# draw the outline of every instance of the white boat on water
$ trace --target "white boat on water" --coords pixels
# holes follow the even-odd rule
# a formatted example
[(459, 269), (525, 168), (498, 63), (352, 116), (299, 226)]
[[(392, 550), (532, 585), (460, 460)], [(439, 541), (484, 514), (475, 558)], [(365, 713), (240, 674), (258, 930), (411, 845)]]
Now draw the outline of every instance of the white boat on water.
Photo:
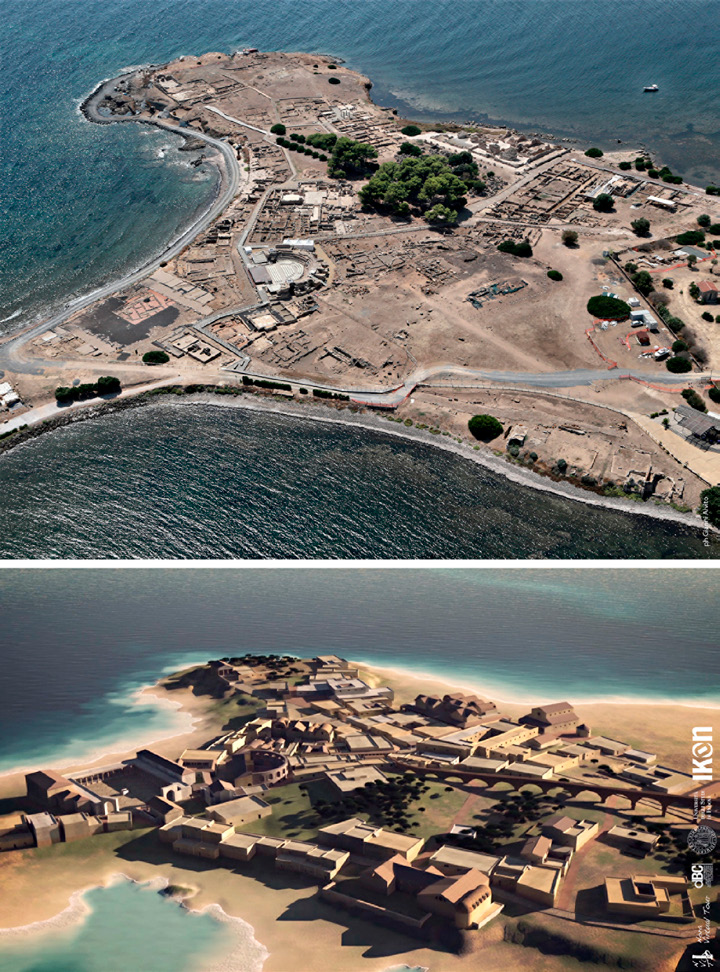
[(660, 89), (659, 88), (657, 84), (652, 84), (644, 87), (644, 92), (656, 92)]

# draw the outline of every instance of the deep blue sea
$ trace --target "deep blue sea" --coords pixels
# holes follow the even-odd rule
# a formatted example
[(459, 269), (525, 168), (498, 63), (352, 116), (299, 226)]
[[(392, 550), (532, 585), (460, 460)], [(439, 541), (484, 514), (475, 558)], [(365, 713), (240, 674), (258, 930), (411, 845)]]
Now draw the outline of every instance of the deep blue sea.
[[(213, 172), (191, 169), (172, 148), (172, 137), (140, 126), (92, 126), (79, 115), (77, 104), (100, 81), (133, 64), (162, 63), (181, 54), (250, 47), (328, 52), (373, 78), (375, 99), (417, 117), (490, 119), (603, 144), (615, 139), (648, 145), (662, 160), (694, 182), (720, 181), (720, 117), (718, 47), (720, 28), (717, 0), (337, 0), (52, 0), (44, 5), (23, 0), (5, 0), (0, 35), (0, 92), (3, 114), (3, 191), (0, 206), (4, 224), (0, 246), (0, 327), (26, 321), (50, 306), (87, 291), (152, 256), (176, 234), (213, 190)], [(652, 81), (661, 87), (656, 96), (643, 95), (642, 87)]]
[[(411, 117), (496, 120), (598, 144), (641, 142), (691, 181), (720, 181), (720, 120), (717, 0), (337, 0), (53, 0), (44, 4), (5, 0), (0, 35), (3, 183), (0, 199), (0, 333), (28, 322), (148, 260), (181, 231), (216, 190), (213, 170), (189, 167), (173, 136), (141, 126), (91, 126), (77, 108), (99, 81), (135, 64), (164, 62), (182, 54), (253, 47), (330, 53), (373, 78), (375, 100)], [(146, 443), (116, 437), (118, 419), (80, 427), (3, 459), (3, 556), (189, 556), (670, 557), (707, 555), (697, 533), (549, 500), (427, 448), (378, 446), (378, 436), (335, 432), (330, 437), (291, 425), (292, 451), (271, 421), (195, 416), (192, 430), (178, 411), (154, 425), (145, 413)], [(337, 491), (314, 492), (327, 474), (327, 441), (333, 438)], [(374, 507), (374, 489), (358, 491), (374, 466), (381, 503)], [(273, 477), (252, 479), (250, 455)], [(661, 87), (657, 96), (645, 96), (640, 89), (652, 80)], [(313, 487), (300, 495), (295, 487), (304, 477)], [(214, 470), (231, 467), (232, 475), (219, 480)], [(173, 467), (181, 478), (168, 482), (163, 474)], [(284, 516), (298, 513), (287, 532)]]
[(709, 559), (720, 555), (720, 543), (714, 535), (706, 548), (700, 529), (672, 521), (596, 506), (510, 482), (503, 475), (435, 446), (359, 427), (326, 424), (302, 418), (208, 405), (156, 404), (69, 426), (20, 446), (0, 458), (0, 558), (71, 559), (403, 559)]
[(720, 572), (688, 569), (457, 569), (190, 568), (0, 570), (0, 653), (3, 677), (0, 681), (0, 772), (28, 765), (61, 765), (122, 748), (129, 749), (183, 728), (172, 710), (134, 704), (137, 689), (180, 667), (229, 654), (284, 652), (305, 656), (333, 653), (368, 663), (426, 673), (503, 698), (518, 697), (528, 701), (643, 699), (717, 705), (720, 698), (720, 669), (717, 663), (717, 632), (720, 619)]

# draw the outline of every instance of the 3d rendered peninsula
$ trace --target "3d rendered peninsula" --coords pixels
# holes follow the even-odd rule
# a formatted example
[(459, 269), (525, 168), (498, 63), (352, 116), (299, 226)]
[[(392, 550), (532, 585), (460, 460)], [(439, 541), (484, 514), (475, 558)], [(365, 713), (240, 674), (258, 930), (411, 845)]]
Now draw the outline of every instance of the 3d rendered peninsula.
[(77, 925), (77, 893), (126, 879), (156, 888), (194, 913), (212, 905), (226, 921), (238, 918), (252, 925), (252, 952), (226, 957), (221, 966), (201, 956), (197, 967), (285, 972), (292, 969), (375, 970), (410, 967), (438, 972), (470, 967), (499, 972), (520, 968), (548, 972), (604, 967), (669, 972), (713, 943), (697, 944), (707, 917), (717, 909), (717, 888), (696, 879), (698, 868), (714, 858), (694, 843), (694, 834), (716, 836), (710, 808), (719, 784), (700, 781), (688, 764), (686, 744), (698, 719), (713, 719), (714, 711), (677, 706), (573, 705), (565, 699), (529, 706), (498, 702), (426, 679), (361, 667), (334, 654), (312, 657), (250, 654), (216, 660), (170, 675), (151, 690), (161, 700), (170, 698), (193, 716), (192, 732), (82, 766), (37, 769), (0, 777), (4, 814), (0, 819), (0, 885), (3, 897), (0, 950), (23, 934)]
[(348, 421), (395, 422), (395, 431), (451, 446), (470, 457), (514, 468), (530, 482), (578, 486), (615, 502), (711, 525), (719, 523), (720, 391), (711, 379), (720, 362), (716, 243), (720, 237), (719, 189), (691, 186), (640, 149), (567, 147), (545, 137), (481, 125), (414, 124), (371, 102), (369, 80), (326, 56), (250, 51), (211, 53), (136, 70), (101, 85), (81, 106), (89, 124), (148, 123), (183, 136), (182, 149), (192, 164), (218, 167), (217, 194), (204, 213), (153, 262), (0, 343), (3, 449), (93, 410), (128, 407), (160, 395), (222, 394), (227, 399), (319, 416), (341, 411)]

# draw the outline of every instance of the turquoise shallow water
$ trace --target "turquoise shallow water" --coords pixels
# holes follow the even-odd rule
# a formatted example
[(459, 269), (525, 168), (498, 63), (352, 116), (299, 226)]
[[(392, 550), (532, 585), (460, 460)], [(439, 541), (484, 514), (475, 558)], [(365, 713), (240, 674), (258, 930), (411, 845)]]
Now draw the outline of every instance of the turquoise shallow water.
[[(717, 704), (720, 694), (716, 642), (719, 614), (720, 575), (716, 571), (567, 569), (526, 571), (506, 569), (354, 570), (331, 570), (48, 570), (0, 572), (1, 637), (4, 679), (0, 682), (0, 770), (86, 758), (89, 753), (108, 752), (127, 739), (135, 746), (172, 731), (178, 722), (171, 712), (136, 708), (131, 699), (139, 684), (154, 682), (165, 670), (223, 655), (246, 652), (335, 653), (366, 662), (424, 672), (504, 697), (519, 696), (530, 701), (632, 698)], [(43, 671), (42, 705), (38, 705), (36, 672)]]
[(195, 914), (162, 896), (155, 890), (124, 879), (108, 887), (91, 889), (82, 896), (82, 902), (90, 912), (61, 929), (50, 929), (19, 939), (12, 936), (0, 937), (0, 972), (147, 972), (195, 972), (220, 967), (221, 961), (232, 953), (240, 962), (232, 967), (248, 972), (261, 968), (262, 950), (254, 944), (250, 927), (236, 922), (220, 922), (207, 913)]

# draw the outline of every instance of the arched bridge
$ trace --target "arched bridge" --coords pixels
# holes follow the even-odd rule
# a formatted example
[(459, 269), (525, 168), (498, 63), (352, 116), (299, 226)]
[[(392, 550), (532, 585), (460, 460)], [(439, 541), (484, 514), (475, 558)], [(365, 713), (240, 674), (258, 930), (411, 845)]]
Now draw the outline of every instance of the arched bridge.
[(411, 772), (419, 776), (466, 783), (479, 782), (489, 786), (499, 783), (509, 783), (513, 789), (518, 790), (529, 785), (537, 787), (544, 793), (554, 789), (560, 789), (574, 796), (583, 793), (595, 794), (602, 803), (612, 796), (621, 796), (629, 801), (632, 809), (642, 800), (652, 800), (660, 806), (663, 816), (669, 807), (690, 810), (694, 808), (694, 797), (692, 793), (678, 794), (668, 794), (653, 790), (627, 788), (610, 784), (599, 784), (593, 781), (575, 781), (552, 779), (544, 779), (507, 772), (480, 772), (442, 764), (428, 763), (422, 766), (395, 758), (391, 760), (398, 769)]

